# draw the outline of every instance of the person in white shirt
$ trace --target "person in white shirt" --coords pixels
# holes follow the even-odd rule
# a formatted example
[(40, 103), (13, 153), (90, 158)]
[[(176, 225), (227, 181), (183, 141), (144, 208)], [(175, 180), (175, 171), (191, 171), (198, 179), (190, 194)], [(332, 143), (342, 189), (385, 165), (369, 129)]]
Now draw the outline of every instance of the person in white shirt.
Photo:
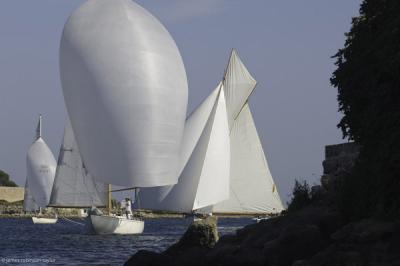
[(132, 214), (131, 201), (129, 198), (126, 198), (125, 201), (125, 210), (127, 218), (129, 219)]

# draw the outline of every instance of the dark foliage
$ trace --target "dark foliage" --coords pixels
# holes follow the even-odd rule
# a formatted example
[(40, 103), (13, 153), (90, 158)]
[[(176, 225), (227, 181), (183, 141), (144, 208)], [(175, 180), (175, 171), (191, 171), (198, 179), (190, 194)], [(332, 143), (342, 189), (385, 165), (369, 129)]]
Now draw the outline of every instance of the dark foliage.
[(16, 187), (17, 186), (14, 182), (9, 179), (9, 175), (3, 171), (1, 169), (0, 172), (0, 186)]
[(296, 179), (292, 194), (292, 198), (290, 202), (288, 202), (288, 211), (290, 212), (295, 211), (301, 209), (310, 204), (312, 200), (310, 187), (306, 181), (302, 181), (304, 182), (302, 183)]
[(360, 15), (353, 19), (351, 31), (346, 34), (347, 38), (344, 48), (335, 55), (337, 68), (330, 81), (338, 90), (339, 109), (344, 115), (338, 126), (343, 131), (343, 136), (356, 141), (362, 147), (358, 161), (355, 166), (353, 174), (344, 181), (341, 203), (342, 210), (350, 218), (359, 218), (372, 216), (387, 217), (400, 217), (400, 89), (400, 0), (364, 0), (360, 9)]

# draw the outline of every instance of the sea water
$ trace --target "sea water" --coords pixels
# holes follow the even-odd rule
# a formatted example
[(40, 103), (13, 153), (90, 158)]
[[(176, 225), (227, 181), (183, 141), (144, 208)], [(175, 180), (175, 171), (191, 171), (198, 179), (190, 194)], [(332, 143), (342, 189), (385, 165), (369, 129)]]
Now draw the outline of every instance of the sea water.
[[(95, 235), (86, 233), (82, 220), (74, 219), (73, 222), (60, 218), (56, 224), (50, 225), (34, 225), (30, 218), (23, 218), (11, 219), (5, 218), (0, 220), (0, 265), (6, 264), (17, 265), (121, 265), (139, 250), (143, 249), (153, 251), (160, 252), (179, 240), (191, 222), (194, 218), (178, 219), (146, 219), (145, 224), (145, 229), (142, 235)], [(219, 218), (218, 224), (219, 235), (234, 234), (237, 229), (254, 222), (250, 219), (244, 218)]]

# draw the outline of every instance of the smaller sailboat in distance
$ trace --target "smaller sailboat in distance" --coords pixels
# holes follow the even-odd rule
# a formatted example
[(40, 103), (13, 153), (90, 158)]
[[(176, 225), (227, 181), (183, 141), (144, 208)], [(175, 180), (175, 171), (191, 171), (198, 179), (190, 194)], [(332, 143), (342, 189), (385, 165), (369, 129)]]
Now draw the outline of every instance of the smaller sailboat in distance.
[(24, 211), (36, 211), (39, 207), (39, 215), (32, 217), (33, 224), (53, 224), (57, 222), (57, 215), (50, 217), (45, 216), (42, 212), (42, 208), (47, 206), (49, 202), (51, 190), (53, 185), (56, 167), (56, 162), (54, 156), (42, 137), (42, 118), (40, 114), (36, 134), (35, 140), (29, 149), (27, 155), (27, 179), (25, 187), (24, 206)]

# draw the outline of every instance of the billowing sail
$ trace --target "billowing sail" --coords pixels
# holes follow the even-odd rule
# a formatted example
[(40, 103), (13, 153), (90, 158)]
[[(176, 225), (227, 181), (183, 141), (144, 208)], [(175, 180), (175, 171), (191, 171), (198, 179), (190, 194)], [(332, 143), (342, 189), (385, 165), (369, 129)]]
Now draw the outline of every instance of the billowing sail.
[(230, 195), (229, 199), (217, 204), (213, 207), (213, 213), (279, 213), (284, 209), (275, 184), (270, 172), (258, 134), (248, 105), (249, 104), (245, 104), (238, 116), (234, 121), (230, 135), (231, 156), (230, 173)]
[(29, 186), (27, 180), (25, 184), (24, 195), (23, 210), (27, 212), (32, 212), (38, 210), (39, 210), (39, 206), (36, 204), (35, 200), (32, 195), (29, 188)]
[[(27, 156), (27, 182), (29, 186), (29, 191), (35, 200), (36, 204), (40, 207), (44, 207), (48, 205), (52, 188), (53, 185), (56, 167), (56, 162), (54, 157), (51, 151), (47, 145), (40, 136), (31, 146), (28, 151)], [(38, 128), (41, 128), (41, 120), (40, 118)]]
[(161, 23), (147, 11), (131, 0), (98, 0), (86, 2), (71, 15), (65, 25), (60, 46), (60, 71), (64, 97), (69, 115), (82, 158), (91, 174), (97, 179), (116, 185), (135, 187), (149, 187), (176, 184), (178, 177), (178, 169), (186, 112), (188, 91), (186, 74), (180, 53), (173, 39)]
[(180, 175), (178, 183), (174, 186), (140, 189), (141, 208), (173, 211), (190, 213), (194, 210), (209, 206), (228, 198), (229, 196), (229, 164), (230, 156), (229, 131), (226, 113), (226, 107), (224, 95), (222, 91), (222, 83), (213, 92), (189, 117), (186, 122), (181, 159), (183, 169)]
[(241, 110), (247, 101), (250, 95), (254, 89), (257, 83), (255, 79), (251, 75), (240, 59), (235, 50), (232, 51), (226, 71), (225, 76), (223, 81), (225, 94), (227, 105), (228, 119), (230, 128), (232, 128), (233, 122), (239, 114)]
[(57, 207), (79, 207), (102, 206), (106, 206), (107, 202), (108, 185), (93, 179), (92, 177), (87, 171), (83, 163), (78, 149), (70, 122), (68, 121), (64, 131), (64, 136), (62, 145), (60, 149), (57, 168), (53, 187), (49, 206)]

